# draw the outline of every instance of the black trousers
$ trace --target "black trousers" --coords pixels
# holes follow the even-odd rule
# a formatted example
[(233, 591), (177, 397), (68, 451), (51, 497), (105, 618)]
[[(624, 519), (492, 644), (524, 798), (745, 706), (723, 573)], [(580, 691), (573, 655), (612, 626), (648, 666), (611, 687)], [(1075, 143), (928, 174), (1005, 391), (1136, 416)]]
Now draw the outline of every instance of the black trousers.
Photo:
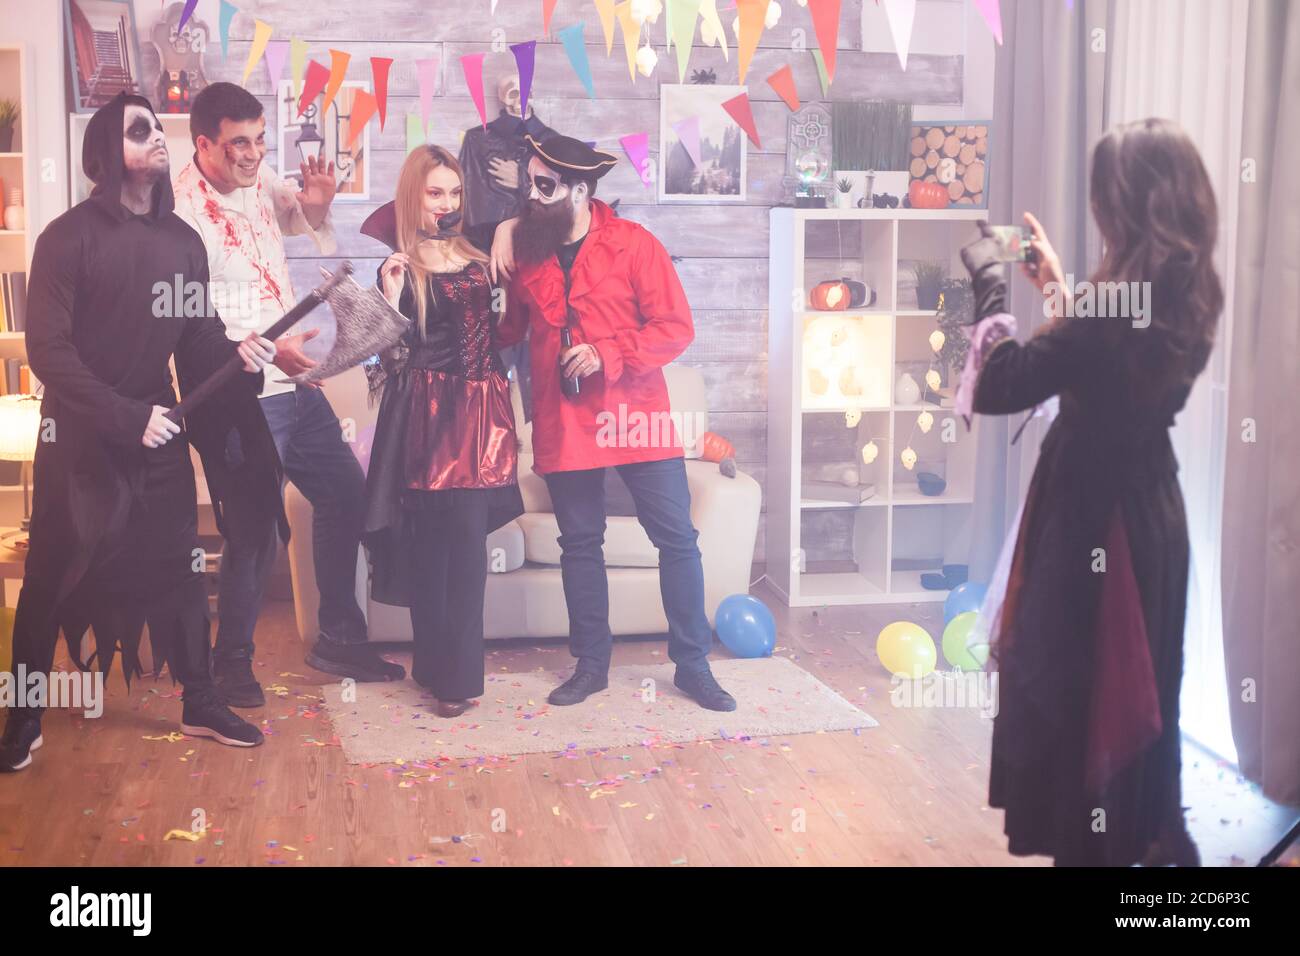
[(413, 678), (441, 700), (461, 700), (479, 697), (484, 693), (484, 597), (487, 571), (488, 495), (457, 494), (455, 508), (434, 500), (441, 492), (417, 493), (413, 518), (411, 619), (414, 636)]

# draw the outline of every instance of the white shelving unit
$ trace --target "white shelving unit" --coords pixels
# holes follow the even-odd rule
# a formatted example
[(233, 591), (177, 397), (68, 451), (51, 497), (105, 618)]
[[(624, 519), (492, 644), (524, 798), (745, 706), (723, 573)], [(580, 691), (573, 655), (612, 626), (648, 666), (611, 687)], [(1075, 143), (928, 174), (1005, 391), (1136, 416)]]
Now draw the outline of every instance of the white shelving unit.
[[(18, 186), (22, 190), (24, 206), (31, 212), (35, 178), (34, 160), (28, 147), (27, 129), (35, 114), (31, 93), (32, 87), (31, 64), (24, 44), (0, 43), (0, 98), (13, 100), (19, 104), (20, 112), (11, 151), (0, 153), (0, 182), (4, 192), (0, 206), (7, 202), (9, 187)], [(28, 272), (35, 241), (33, 229), (6, 230), (0, 221), (0, 272)], [(9, 358), (25, 359), (24, 333), (0, 331), (0, 359)]]
[[(984, 210), (960, 208), (939, 211), (775, 208), (770, 212), (767, 538), (768, 578), (790, 606), (942, 601), (948, 591), (924, 589), (920, 576), (948, 564), (967, 564), (975, 484), (976, 435), (950, 409), (957, 370), (948, 370), (948, 386), (937, 394), (924, 386), (924, 371), (941, 367), (928, 339), (937, 326), (937, 312), (919, 309), (911, 269), (916, 260), (941, 260), (955, 277), (964, 274), (958, 250), (975, 236), (974, 221), (987, 216)], [(818, 311), (810, 307), (809, 293), (818, 282), (843, 277), (865, 281), (877, 299), (862, 310)], [(895, 384), (903, 372), (910, 372), (923, 389), (920, 401), (896, 403)], [(921, 493), (916, 475), (924, 471), (940, 475), (947, 483), (939, 495)], [(899, 456), (910, 446), (918, 458), (913, 470), (905, 468)], [(873, 462), (866, 463), (861, 450), (870, 441), (879, 449)], [(922, 432), (917, 419), (926, 410), (934, 417), (929, 432)]]

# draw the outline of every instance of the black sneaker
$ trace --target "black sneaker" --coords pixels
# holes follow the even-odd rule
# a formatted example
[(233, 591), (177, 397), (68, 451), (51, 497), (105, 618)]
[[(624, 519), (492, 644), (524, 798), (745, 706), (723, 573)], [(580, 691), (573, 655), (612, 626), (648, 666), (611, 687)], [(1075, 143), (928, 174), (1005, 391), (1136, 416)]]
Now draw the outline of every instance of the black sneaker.
[(683, 670), (679, 668), (675, 673), (674, 684), (704, 708), (713, 711), (727, 712), (734, 711), (737, 706), (735, 699), (718, 685), (710, 669), (697, 670)]
[(604, 690), (608, 687), (607, 676), (584, 671), (576, 671), (569, 679), (550, 693), (547, 700), (550, 704), (558, 706), (568, 706), (580, 703), (593, 694)]
[(43, 740), (39, 718), (25, 716), (21, 716), (16, 712), (11, 712), (3, 736), (0, 740), (0, 772), (14, 772), (25, 768), (32, 763), (31, 752), (42, 746)]
[(253, 675), (251, 661), (244, 659), (214, 662), (214, 678), (217, 692), (228, 707), (255, 708), (264, 706), (266, 702), (263, 688)]
[(383, 659), (376, 648), (367, 643), (353, 644), (341, 644), (318, 638), (306, 658), (306, 663), (317, 670), (362, 682), (380, 682), (405, 680), (406, 675), (404, 667)]
[(182, 733), (196, 737), (208, 737), (228, 746), (251, 747), (260, 745), (264, 739), (260, 730), (233, 713), (223, 702), (219, 694), (213, 688), (196, 691), (185, 691), (183, 699)]

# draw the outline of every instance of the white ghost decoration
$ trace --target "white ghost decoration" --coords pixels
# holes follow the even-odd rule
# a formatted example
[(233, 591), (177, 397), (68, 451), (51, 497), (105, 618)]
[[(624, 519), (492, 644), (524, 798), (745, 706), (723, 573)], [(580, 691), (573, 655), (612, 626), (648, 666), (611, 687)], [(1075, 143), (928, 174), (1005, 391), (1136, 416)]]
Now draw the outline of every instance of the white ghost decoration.
[(645, 45), (640, 48), (637, 53), (635, 59), (638, 72), (645, 77), (650, 77), (654, 72), (657, 65), (658, 56), (655, 50), (649, 45)]

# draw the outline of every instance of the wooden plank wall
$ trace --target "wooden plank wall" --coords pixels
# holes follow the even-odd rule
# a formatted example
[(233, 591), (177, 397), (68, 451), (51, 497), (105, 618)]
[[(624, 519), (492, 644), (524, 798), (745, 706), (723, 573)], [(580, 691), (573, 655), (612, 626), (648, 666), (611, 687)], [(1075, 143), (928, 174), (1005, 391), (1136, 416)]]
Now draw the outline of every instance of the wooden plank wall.
[[(215, 41), (204, 62), (209, 80), (241, 81), (256, 18), (273, 25), (275, 39), (299, 38), (310, 42), (308, 57), (328, 66), (331, 46), (352, 54), (346, 78), (370, 81), (370, 56), (392, 56), (386, 128), (371, 121), (371, 202), (334, 205), (340, 249), (333, 259), (321, 259), (310, 241), (290, 239), (291, 274), (299, 292), (316, 283), (318, 266), (352, 258), (361, 276), (372, 275), (386, 250), (356, 231), (372, 209), (391, 198), (405, 150), (405, 115), (419, 110), (415, 60), (431, 57), (441, 60), (429, 139), (457, 152), (460, 133), (480, 122), (458, 62), (461, 55), (486, 51), (485, 80), (489, 119), (496, 115), (494, 91), (498, 77), (516, 68), (506, 44), (539, 39), (531, 100), (539, 117), (552, 127), (624, 156), (617, 140), (626, 134), (647, 132), (651, 156), (658, 162), (659, 85), (677, 82), (676, 57), (663, 50), (664, 19), (649, 28), (660, 57), (655, 75), (630, 81), (619, 35), (608, 59), (597, 14), (590, 0), (557, 0), (551, 31), (583, 21), (596, 96), (590, 100), (557, 40), (542, 37), (541, 0), (500, 0), (495, 18), (489, 16), (489, 1), (333, 0), (241, 0), (231, 28), (228, 59)], [(741, 467), (765, 485), (768, 209), (788, 199), (782, 182), (788, 109), (764, 79), (781, 65), (790, 64), (804, 103), (822, 99), (811, 48), (816, 47), (809, 12), (790, 0), (776, 29), (766, 31), (748, 70), (747, 83), (762, 149), (748, 142), (748, 193), (745, 203), (659, 204), (626, 160), (602, 179), (598, 195), (607, 201), (620, 198), (620, 213), (649, 227), (672, 254), (695, 314), (697, 338), (681, 360), (702, 370), (708, 386), (713, 429), (734, 441)], [(912, 53), (905, 73), (892, 52), (863, 52), (860, 25), (864, 0), (843, 0), (836, 72), (829, 99), (894, 99), (943, 108), (962, 107), (964, 56)], [(701, 45), (697, 34), (689, 69), (713, 69), (720, 84), (739, 82), (734, 41), (728, 63), (718, 49)], [(276, 108), (265, 67), (256, 68), (246, 87), (265, 102), (269, 133), (274, 133)], [(834, 260), (857, 249), (815, 243), (811, 254)], [(156, 75), (157, 60), (149, 43), (142, 43), (145, 76)], [(852, 263), (827, 263), (827, 275), (852, 274)], [(765, 524), (760, 525), (757, 561), (763, 561)], [(720, 12), (728, 31), (735, 11)], [(267, 161), (276, 163), (274, 135)]]

